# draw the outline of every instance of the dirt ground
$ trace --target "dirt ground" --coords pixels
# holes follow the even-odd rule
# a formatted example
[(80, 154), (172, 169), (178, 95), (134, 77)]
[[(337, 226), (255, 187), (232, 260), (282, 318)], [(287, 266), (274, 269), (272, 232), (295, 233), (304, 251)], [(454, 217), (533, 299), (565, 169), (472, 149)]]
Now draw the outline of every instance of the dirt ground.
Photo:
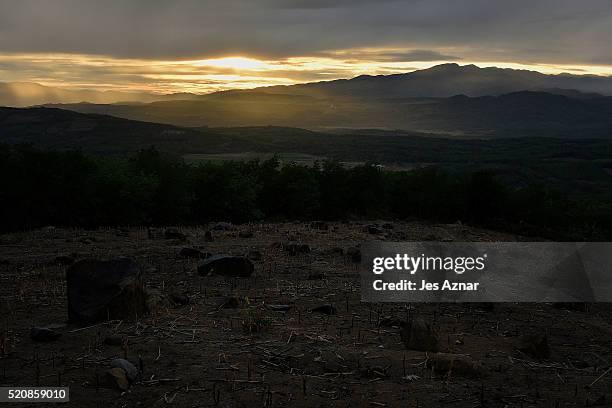
[[(605, 304), (592, 305), (589, 311), (561, 309), (549, 304), (495, 304), (495, 308), (469, 304), (369, 304), (360, 302), (358, 265), (339, 251), (371, 239), (403, 240), (512, 241), (518, 237), (456, 225), (428, 225), (417, 223), (394, 223), (394, 228), (373, 236), (364, 231), (364, 223), (329, 223), (329, 231), (314, 229), (307, 223), (241, 225), (230, 231), (213, 231), (213, 242), (204, 239), (208, 227), (179, 229), (187, 236), (187, 242), (151, 236), (145, 228), (109, 229), (90, 231), (53, 228), (0, 236), (0, 386), (69, 385), (71, 402), (67, 405), (77, 407), (503, 407), (561, 407), (612, 406), (612, 306)], [(131, 257), (144, 269), (147, 289), (160, 295), (159, 307), (151, 314), (84, 327), (68, 324), (65, 290), (65, 266), (56, 265), (55, 257), (71, 254), (79, 258)], [(244, 255), (253, 250), (262, 253), (251, 278), (200, 277), (196, 271), (199, 260), (181, 258), (178, 252), (185, 247), (195, 247), (207, 252)], [(432, 364), (438, 357), (433, 353), (406, 349), (400, 338), (400, 323), (409, 317), (422, 319), (438, 329), (443, 351), (469, 363), (470, 369)], [(141, 377), (125, 393), (104, 384), (103, 378), (111, 359), (125, 357), (143, 370)], [(547, 333), (551, 357), (538, 359), (517, 349), (520, 335)], [(45, 343), (34, 342), (29, 335), (30, 327), (52, 325), (63, 335), (57, 340)], [(310, 245), (312, 252), (293, 256), (275, 244), (292, 239)], [(173, 294), (187, 295), (190, 303), (182, 306), (163, 299)], [(333, 305), (337, 313), (329, 315), (310, 310), (325, 303)], [(120, 336), (123, 345), (106, 345), (108, 336)], [(232, 308), (220, 306), (230, 297), (236, 298)], [(274, 310), (274, 305), (290, 305), (289, 312)], [(253, 237), (239, 237), (239, 231), (253, 231)]]

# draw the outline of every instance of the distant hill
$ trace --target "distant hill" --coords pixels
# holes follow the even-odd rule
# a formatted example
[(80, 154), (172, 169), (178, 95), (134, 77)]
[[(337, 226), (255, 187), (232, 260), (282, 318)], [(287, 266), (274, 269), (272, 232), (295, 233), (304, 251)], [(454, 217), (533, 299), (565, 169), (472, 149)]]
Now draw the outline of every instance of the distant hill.
[(22, 82), (4, 83), (0, 82), (0, 106), (22, 107), (52, 103), (78, 103), (82, 102), (93, 103), (116, 103), (120, 102), (145, 103), (164, 100), (186, 100), (196, 98), (197, 95), (186, 93), (182, 93), (163, 95), (150, 93), (134, 92), (107, 91), (87, 90), (77, 90), (46, 86), (35, 83)]
[(57, 105), (53, 106), (85, 113), (106, 114), (136, 120), (166, 123), (179, 126), (202, 127), (264, 126), (271, 125), (315, 129), (328, 131), (337, 128), (366, 128), (401, 129), (463, 138), (545, 136), (574, 138), (595, 137), (612, 137), (612, 97), (572, 97), (544, 92), (525, 91), (495, 96), (472, 97), (461, 95), (445, 98), (327, 98), (304, 95), (275, 94), (263, 92), (250, 91), (213, 94), (190, 101), (172, 101), (135, 105), (105, 105), (83, 104)]

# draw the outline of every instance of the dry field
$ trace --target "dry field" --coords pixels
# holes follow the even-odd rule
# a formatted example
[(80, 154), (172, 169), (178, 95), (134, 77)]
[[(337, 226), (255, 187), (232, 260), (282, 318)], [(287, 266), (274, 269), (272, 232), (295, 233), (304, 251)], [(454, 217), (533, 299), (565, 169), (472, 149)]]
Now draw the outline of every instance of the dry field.
[[(377, 235), (364, 232), (364, 223), (329, 223), (329, 230), (317, 230), (303, 223), (241, 225), (230, 231), (213, 231), (212, 243), (204, 237), (208, 228), (181, 228), (188, 241), (151, 236), (145, 228), (111, 229), (88, 231), (50, 228), (0, 236), (0, 385), (69, 385), (72, 407), (554, 407), (611, 406), (612, 396), (612, 306), (597, 304), (586, 310), (568, 310), (548, 304), (497, 304), (492, 308), (481, 305), (443, 304), (368, 304), (360, 302), (358, 265), (341, 251), (367, 240), (517, 240), (513, 236), (456, 225), (428, 225), (417, 223), (394, 223), (394, 228)], [(145, 273), (146, 286), (158, 301), (152, 314), (83, 327), (67, 323), (65, 268), (55, 258), (66, 254), (78, 259), (126, 256), (135, 260)], [(178, 252), (185, 247), (198, 248), (205, 252), (244, 255), (257, 250), (261, 255), (250, 278), (200, 277), (195, 270), (200, 260), (183, 258)], [(442, 351), (453, 354), (454, 363), (449, 364), (446, 355), (407, 349), (400, 337), (400, 324), (407, 319), (420, 319), (437, 328)], [(126, 392), (107, 385), (106, 375), (111, 359), (126, 358), (143, 371)], [(520, 335), (546, 333), (551, 356), (541, 359), (519, 350)], [(31, 326), (51, 326), (63, 336), (51, 342), (35, 342), (30, 337)], [(310, 253), (291, 255), (276, 244), (290, 239), (310, 245)], [(332, 304), (335, 314), (320, 313), (311, 309)], [(252, 238), (240, 233), (251, 230)]]

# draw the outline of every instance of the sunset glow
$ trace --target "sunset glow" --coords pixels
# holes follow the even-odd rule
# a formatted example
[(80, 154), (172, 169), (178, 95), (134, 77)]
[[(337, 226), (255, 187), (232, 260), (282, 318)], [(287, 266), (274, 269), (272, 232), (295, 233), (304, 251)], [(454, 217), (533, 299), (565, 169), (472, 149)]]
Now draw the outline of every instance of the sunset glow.
[(496, 61), (441, 60), (437, 61), (406, 61), (390, 59), (389, 55), (412, 52), (404, 49), (386, 48), (373, 49), (369, 48), (332, 51), (315, 55), (272, 60), (238, 56), (222, 56), (215, 58), (172, 60), (133, 59), (81, 54), (0, 54), (0, 74), (3, 82), (27, 82), (72, 89), (91, 89), (164, 93), (189, 92), (202, 94), (223, 90), (251, 88), (276, 85), (288, 85), (308, 82), (348, 78), (366, 74), (372, 75), (404, 73), (448, 62), (456, 62), (463, 65), (472, 63), (480, 67), (493, 66), (504, 68), (533, 70), (549, 74), (567, 73), (580, 74), (612, 75), (612, 67), (603, 65), (538, 64)]

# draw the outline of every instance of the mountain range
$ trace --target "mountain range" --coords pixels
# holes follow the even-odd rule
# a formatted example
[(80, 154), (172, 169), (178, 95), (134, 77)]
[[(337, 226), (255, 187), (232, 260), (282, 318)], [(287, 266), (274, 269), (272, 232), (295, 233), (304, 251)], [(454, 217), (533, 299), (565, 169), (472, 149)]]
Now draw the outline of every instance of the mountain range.
[[(568, 138), (612, 138), (612, 95), (612, 78), (588, 75), (546, 75), (538, 72), (495, 68), (479, 68), (473, 65), (444, 64), (427, 69), (404, 74), (381, 76), (360, 76), (353, 79), (220, 92), (205, 95), (183, 94), (148, 96), (144, 99), (157, 97), (163, 100), (140, 102), (44, 104), (45, 106), (85, 113), (99, 114), (140, 121), (160, 123), (182, 127), (199, 127), (277, 126), (300, 128), (330, 132), (336, 129), (363, 129), (367, 128), (415, 132), (458, 138), (533, 137), (540, 136)], [(136, 99), (137, 94), (120, 94), (124, 99)], [(77, 100), (88, 95), (72, 94)], [(103, 97), (114, 97), (111, 92)]]

